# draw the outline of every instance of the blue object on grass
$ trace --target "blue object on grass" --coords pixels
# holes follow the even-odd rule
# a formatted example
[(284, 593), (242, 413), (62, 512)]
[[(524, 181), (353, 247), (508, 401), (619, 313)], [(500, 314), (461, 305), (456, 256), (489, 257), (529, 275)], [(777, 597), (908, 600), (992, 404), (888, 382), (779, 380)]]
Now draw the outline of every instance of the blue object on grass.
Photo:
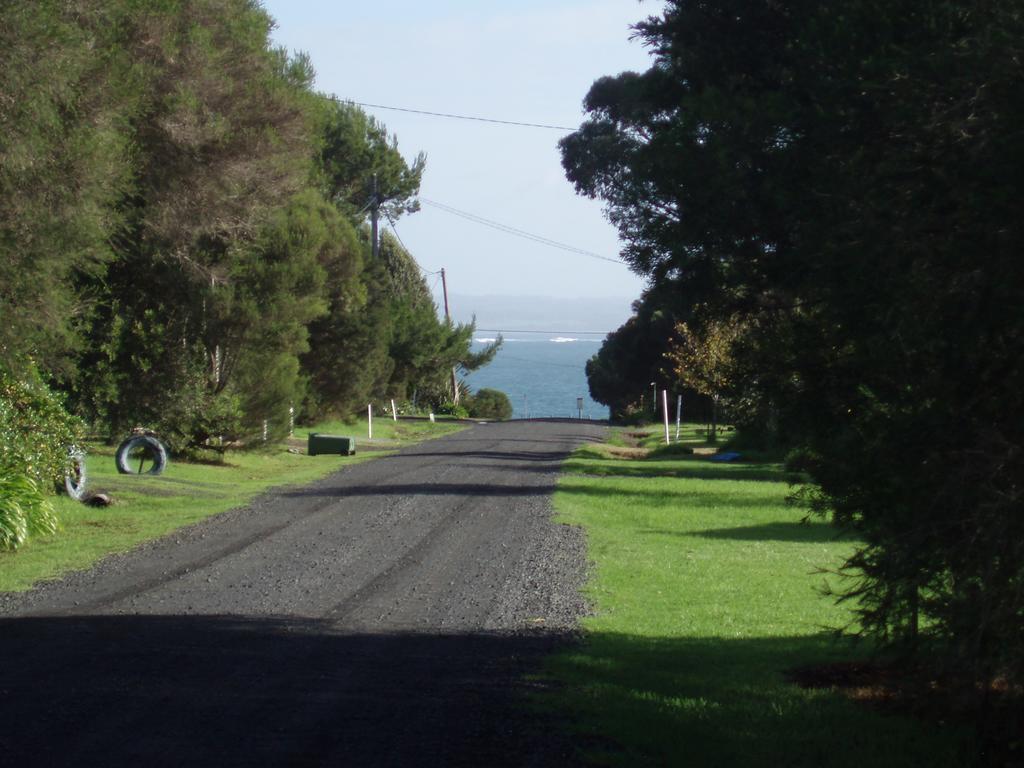
[(718, 453), (712, 456), (710, 460), (717, 462), (731, 462), (736, 461), (742, 458), (741, 454), (737, 452), (725, 452), (721, 453)]

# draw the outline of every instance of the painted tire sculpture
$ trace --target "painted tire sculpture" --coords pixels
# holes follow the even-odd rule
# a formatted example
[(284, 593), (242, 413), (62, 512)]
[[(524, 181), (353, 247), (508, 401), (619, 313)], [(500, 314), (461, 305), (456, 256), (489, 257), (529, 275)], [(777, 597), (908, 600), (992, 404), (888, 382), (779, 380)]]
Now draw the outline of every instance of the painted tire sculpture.
[[(164, 470), (168, 461), (166, 449), (157, 438), (148, 435), (140, 435), (127, 438), (119, 446), (115, 455), (116, 466), (120, 474), (137, 474), (160, 475)], [(145, 469), (148, 462), (149, 468)]]
[(69, 467), (63, 483), (63, 489), (69, 497), (77, 501), (83, 501), (87, 495), (87, 484), (86, 459), (84, 451), (77, 447), (73, 446), (68, 450), (69, 462)]

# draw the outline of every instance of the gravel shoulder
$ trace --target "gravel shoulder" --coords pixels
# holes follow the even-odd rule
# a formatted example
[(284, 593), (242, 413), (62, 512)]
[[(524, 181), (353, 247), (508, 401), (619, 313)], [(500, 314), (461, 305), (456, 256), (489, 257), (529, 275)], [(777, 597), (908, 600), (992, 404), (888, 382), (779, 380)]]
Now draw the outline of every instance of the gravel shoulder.
[(135, 765), (141, 760), (160, 765), (536, 765), (565, 763), (567, 746), (519, 706), (523, 674), (570, 633), (585, 606), (578, 592), (585, 574), (585, 548), (580, 531), (552, 523), (550, 499), (561, 461), (576, 444), (603, 437), (602, 426), (569, 422), (486, 424), (345, 470), (309, 486), (271, 492), (253, 503), (101, 563), (96, 568), (0, 600), (0, 651), (6, 667), (0, 687), (0, 715), (9, 726), (0, 737), (0, 752), (17, 765)]

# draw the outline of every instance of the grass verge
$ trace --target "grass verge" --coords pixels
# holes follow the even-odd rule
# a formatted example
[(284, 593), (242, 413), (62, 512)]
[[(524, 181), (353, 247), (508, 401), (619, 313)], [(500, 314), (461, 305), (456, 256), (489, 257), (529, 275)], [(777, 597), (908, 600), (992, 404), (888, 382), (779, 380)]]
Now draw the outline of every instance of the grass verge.
[(587, 592), (595, 613), (583, 621), (583, 642), (551, 658), (547, 672), (557, 683), (540, 704), (569, 717), (586, 759), (600, 765), (791, 766), (960, 766), (970, 764), (967, 733), (864, 707), (828, 690), (805, 690), (787, 681), (787, 669), (854, 658), (867, 651), (836, 640), (825, 628), (848, 624), (849, 614), (816, 591), (823, 578), (816, 569), (837, 566), (854, 545), (825, 522), (802, 524), (803, 513), (784, 502), (789, 489), (780, 466), (772, 464), (716, 464), (701, 456), (676, 455), (670, 458), (623, 458), (621, 446), (580, 448), (567, 463), (554, 500), (560, 521), (585, 527), (593, 568)]
[(368, 440), (368, 426), (366, 417), (344, 421), (336, 420), (324, 422), (308, 427), (295, 427), (295, 439), (305, 445), (308, 434), (312, 432), (347, 435), (355, 438), (357, 449), (361, 446), (388, 447), (392, 444), (405, 445), (428, 438), (438, 437), (465, 429), (468, 424), (438, 416), (434, 423), (420, 419), (404, 419), (394, 420), (388, 415), (375, 415), (373, 419), (373, 440)]
[(189, 463), (172, 459), (162, 476), (118, 475), (114, 461), (114, 448), (96, 444), (88, 445), (87, 471), (90, 491), (108, 493), (116, 501), (110, 508), (92, 508), (59, 496), (54, 502), (62, 527), (54, 536), (34, 538), (16, 552), (0, 552), (0, 591), (25, 591), (38, 581), (54, 578), (70, 571), (86, 569), (107, 555), (128, 550), (141, 543), (170, 533), (177, 529), (244, 504), (271, 487), (307, 483), (347, 466), (411, 443), (461, 430), (466, 426), (454, 423), (374, 419), (374, 441), (367, 441), (366, 421), (332, 422), (298, 430), (291, 444), (294, 449), (304, 445), (309, 431), (346, 434), (356, 437), (357, 455), (347, 457), (324, 455), (312, 457), (288, 452), (287, 446), (276, 446), (261, 451), (229, 453), (223, 463)]

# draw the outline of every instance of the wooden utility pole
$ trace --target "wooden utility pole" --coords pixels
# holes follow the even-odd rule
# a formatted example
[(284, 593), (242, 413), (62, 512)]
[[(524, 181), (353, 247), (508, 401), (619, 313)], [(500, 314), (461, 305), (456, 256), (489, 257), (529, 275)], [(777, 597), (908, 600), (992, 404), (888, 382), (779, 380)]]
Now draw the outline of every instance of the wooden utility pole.
[(378, 192), (377, 174), (373, 174), (372, 179), (371, 200), (370, 204), (371, 220), (372, 255), (375, 262), (379, 255), (379, 239), (378, 226), (380, 199)]
[[(442, 283), (444, 306), (446, 322), (450, 325), (451, 321), (448, 298), (446, 275), (445, 269), (443, 267), (440, 271)], [(456, 370), (453, 366), (451, 374), (451, 381), (453, 389), (453, 404), (458, 406), (459, 400), (459, 391)]]
[(450, 322), (450, 315), (447, 290), (446, 277), (446, 272), (444, 268), (441, 268), (440, 272), (442, 281), (443, 293), (444, 308), (446, 321)]

